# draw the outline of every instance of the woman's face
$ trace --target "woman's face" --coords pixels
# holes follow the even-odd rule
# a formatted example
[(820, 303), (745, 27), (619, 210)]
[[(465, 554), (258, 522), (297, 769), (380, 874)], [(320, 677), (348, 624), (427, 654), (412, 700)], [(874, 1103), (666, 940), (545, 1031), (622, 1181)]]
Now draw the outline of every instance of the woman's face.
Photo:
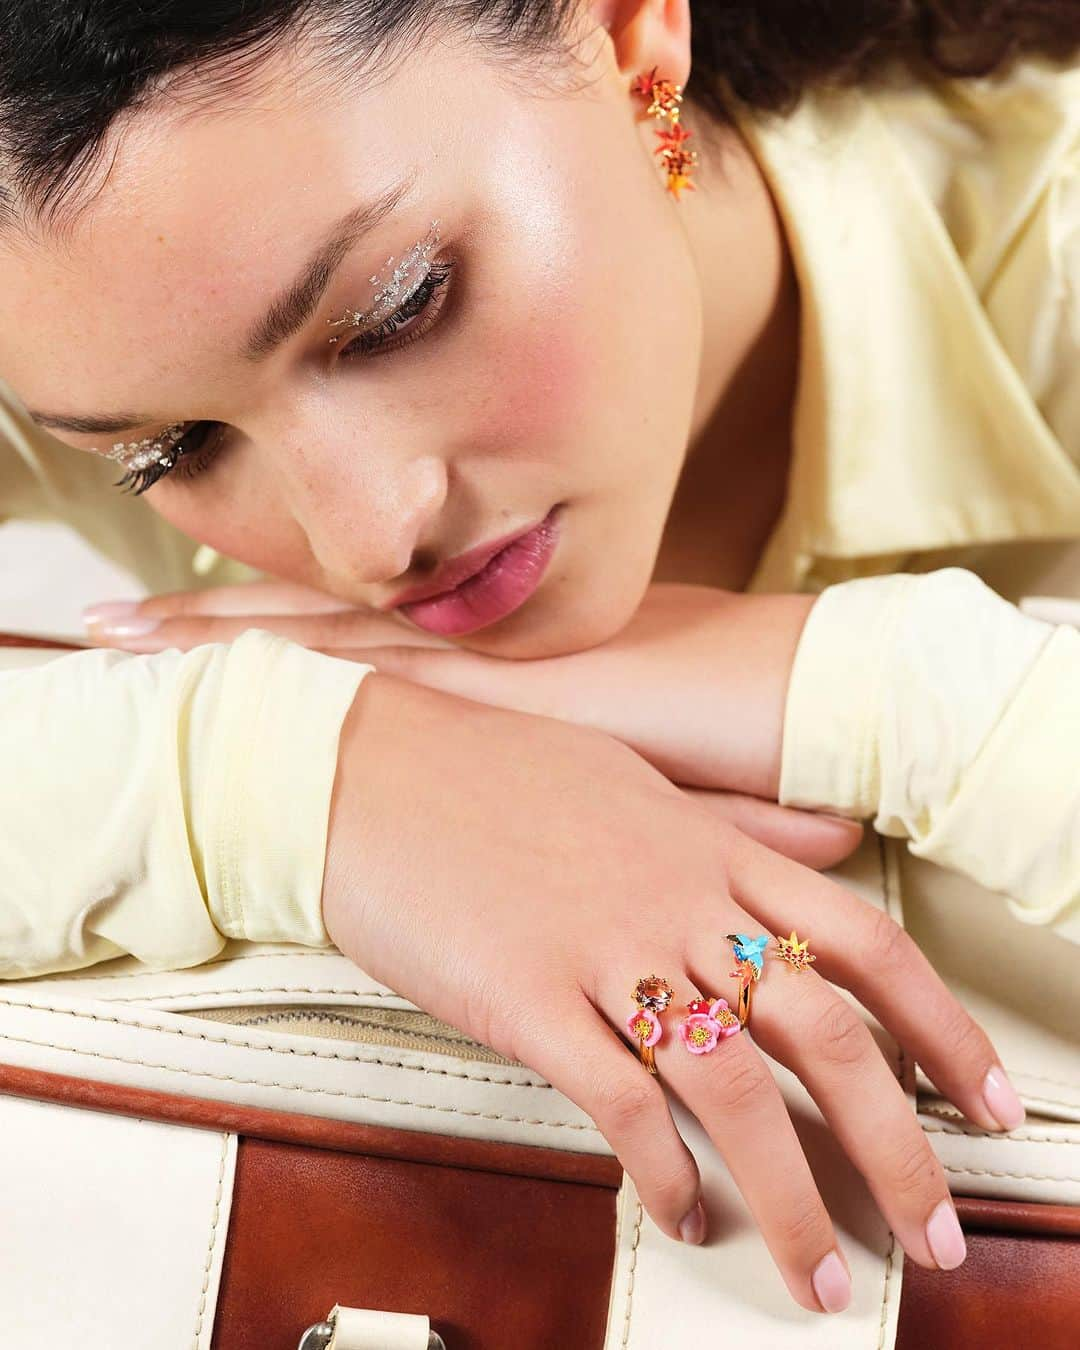
[[(146, 502), (188, 535), (254, 567), (383, 610), (405, 593), (458, 579), (441, 565), (478, 547), (533, 531), (450, 597), (394, 613), (472, 648), (504, 656), (539, 657), (595, 644), (625, 625), (648, 584), (694, 420), (702, 336), (701, 284), (678, 212), (651, 154), (654, 128), (605, 44), (574, 90), (525, 89), (468, 43), (425, 46), (360, 93), (315, 60), (281, 52), (262, 67), (263, 79), (197, 105), (160, 99), (110, 134), (111, 171), (63, 235), (8, 233), (0, 243), (0, 280), (5, 306), (0, 369), (34, 413), (117, 422), (86, 433), (58, 425), (54, 434), (83, 451), (103, 453), (186, 423), (187, 438), (175, 468), (146, 491)], [(309, 265), (346, 216), (393, 194), (398, 201), (367, 233), (341, 242), (312, 270)], [(378, 305), (403, 299), (425, 281), (397, 318), (381, 319)], [(413, 257), (395, 287), (394, 266)]]

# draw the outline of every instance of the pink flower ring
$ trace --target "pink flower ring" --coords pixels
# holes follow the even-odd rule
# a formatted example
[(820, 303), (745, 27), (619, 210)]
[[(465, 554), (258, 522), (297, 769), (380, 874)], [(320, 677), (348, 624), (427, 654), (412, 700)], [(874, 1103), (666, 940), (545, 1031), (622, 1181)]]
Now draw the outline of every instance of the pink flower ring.
[(707, 1005), (705, 1000), (696, 1000), (689, 1005), (690, 1015), (679, 1024), (679, 1035), (686, 1049), (692, 1054), (702, 1054), (711, 1052), (720, 1040), (737, 1033), (741, 1029), (738, 1019), (730, 1010), (726, 1000), (721, 998)]
[(636, 1008), (627, 1019), (626, 1026), (631, 1036), (643, 1046), (652, 1047), (660, 1041), (662, 1034), (662, 1026), (656, 1014), (648, 1008)]

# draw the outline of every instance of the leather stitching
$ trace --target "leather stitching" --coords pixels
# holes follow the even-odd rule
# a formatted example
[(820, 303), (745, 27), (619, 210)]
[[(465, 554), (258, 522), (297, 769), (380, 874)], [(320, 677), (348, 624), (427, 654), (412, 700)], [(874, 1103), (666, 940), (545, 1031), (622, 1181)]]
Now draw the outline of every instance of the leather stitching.
[(631, 1254), (627, 1280), (627, 1296), (621, 1344), (624, 1349), (628, 1345), (632, 1312), (632, 1304), (636, 1272), (637, 1257), (641, 1238), (643, 1219), (643, 1206), (639, 1199), (636, 1203), (635, 1227), (631, 1248)]
[[(552, 1090), (551, 1084), (539, 1079), (521, 1082), (453, 1070), (408, 1063), (397, 1059), (385, 1059), (356, 1052), (287, 1046), (283, 1047), (199, 1033), (182, 1028), (162, 1027), (116, 1016), (106, 1016), (39, 1003), (30, 1004), (0, 998), (0, 1005), (55, 1013), (60, 1015), (137, 1028), (160, 1034), (173, 1035), (225, 1046), (249, 1049), (262, 1053), (370, 1064), (500, 1086)], [(65, 1047), (79, 1053), (77, 1047)], [(35, 1044), (40, 1043), (29, 1039), (26, 1043)]]
[(1080, 1176), (1023, 1173), (1007, 1171), (999, 1171), (976, 1168), (964, 1168), (945, 1166), (945, 1170), (954, 1174), (1002, 1177), (1029, 1180), (1043, 1180), (1059, 1182), (1075, 1182), (1080, 1183)]
[(192, 1077), (269, 1088), (281, 1088), (310, 1096), (328, 1096), (345, 1098), (351, 1100), (397, 1105), (467, 1117), (555, 1129), (561, 1128), (600, 1135), (596, 1125), (565, 1121), (551, 1121), (470, 1110), (366, 1093), (357, 1093), (334, 1089), (314, 1088), (304, 1085), (241, 1078), (226, 1074), (218, 1074), (92, 1051), (19, 1037), (4, 1033), (2, 1040), (62, 1051), (109, 1062), (136, 1065)]
[(877, 1350), (884, 1350), (887, 1330), (889, 1292), (896, 1248), (896, 1236), (890, 1229), (890, 1244), (885, 1257), (885, 1277), (882, 1296)]
[(212, 1221), (199, 1303), (197, 1310), (195, 1329), (192, 1344), (192, 1350), (199, 1350), (200, 1339), (206, 1306), (208, 1287), (222, 1200), (224, 1175), (230, 1137), (230, 1133), (222, 1133), (222, 1143)]
[(1011, 1143), (1020, 1143), (1035, 1142), (1069, 1146), (1080, 1146), (1080, 1139), (1064, 1139), (1046, 1135), (1018, 1134), (1014, 1131), (1007, 1134), (988, 1133), (984, 1135), (977, 1129), (960, 1129), (949, 1130), (923, 1125), (924, 1132), (928, 1134), (959, 1135), (984, 1138), (988, 1141)]

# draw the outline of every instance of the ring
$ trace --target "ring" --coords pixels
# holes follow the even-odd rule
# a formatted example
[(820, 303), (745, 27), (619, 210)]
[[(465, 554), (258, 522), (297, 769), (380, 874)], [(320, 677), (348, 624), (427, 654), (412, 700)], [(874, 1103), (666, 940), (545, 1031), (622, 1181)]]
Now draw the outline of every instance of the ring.
[(792, 930), (789, 939), (777, 935), (778, 950), (776, 954), (778, 958), (786, 962), (792, 970), (798, 972), (809, 968), (809, 963), (814, 962), (817, 957), (808, 951), (807, 941), (798, 942), (796, 931)]
[(711, 1052), (721, 1040), (737, 1033), (742, 1029), (738, 1017), (732, 1013), (726, 1000), (722, 998), (713, 1000), (699, 998), (691, 1001), (687, 1006), (688, 1016), (680, 1023), (679, 1033), (685, 1047), (691, 1054), (702, 1054)]
[(632, 993), (636, 1006), (626, 1021), (626, 1028), (637, 1044), (639, 1055), (642, 1063), (651, 1074), (656, 1075), (654, 1048), (662, 1036), (662, 1028), (658, 1015), (668, 1007), (673, 997), (672, 987), (666, 980), (654, 975), (639, 979)]
[[(744, 934), (729, 934), (725, 937), (734, 944), (737, 967), (731, 974), (739, 979), (738, 1019), (741, 1025), (745, 1025), (749, 1017), (752, 985), (761, 977), (764, 951), (770, 939), (768, 935), (754, 937)], [(794, 971), (798, 972), (809, 969), (809, 965), (818, 958), (808, 951), (808, 940), (798, 941), (796, 930), (792, 930), (790, 937), (776, 936), (777, 948), (775, 955)]]
[(746, 1026), (750, 1013), (752, 985), (759, 979), (762, 971), (764, 950), (770, 940), (769, 935), (754, 937), (744, 934), (727, 934), (725, 938), (733, 943), (738, 967), (730, 974), (739, 979), (738, 1016), (740, 1026)]

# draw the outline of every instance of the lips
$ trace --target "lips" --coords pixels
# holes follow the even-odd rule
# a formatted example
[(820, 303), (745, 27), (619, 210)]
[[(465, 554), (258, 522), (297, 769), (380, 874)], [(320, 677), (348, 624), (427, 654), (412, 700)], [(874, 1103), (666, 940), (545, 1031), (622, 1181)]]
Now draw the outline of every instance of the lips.
[(492, 624), (520, 607), (537, 589), (557, 546), (562, 513), (557, 506), (536, 526), (482, 546), (451, 561), (431, 583), (405, 592), (390, 603), (418, 627), (445, 636), (461, 635)]

